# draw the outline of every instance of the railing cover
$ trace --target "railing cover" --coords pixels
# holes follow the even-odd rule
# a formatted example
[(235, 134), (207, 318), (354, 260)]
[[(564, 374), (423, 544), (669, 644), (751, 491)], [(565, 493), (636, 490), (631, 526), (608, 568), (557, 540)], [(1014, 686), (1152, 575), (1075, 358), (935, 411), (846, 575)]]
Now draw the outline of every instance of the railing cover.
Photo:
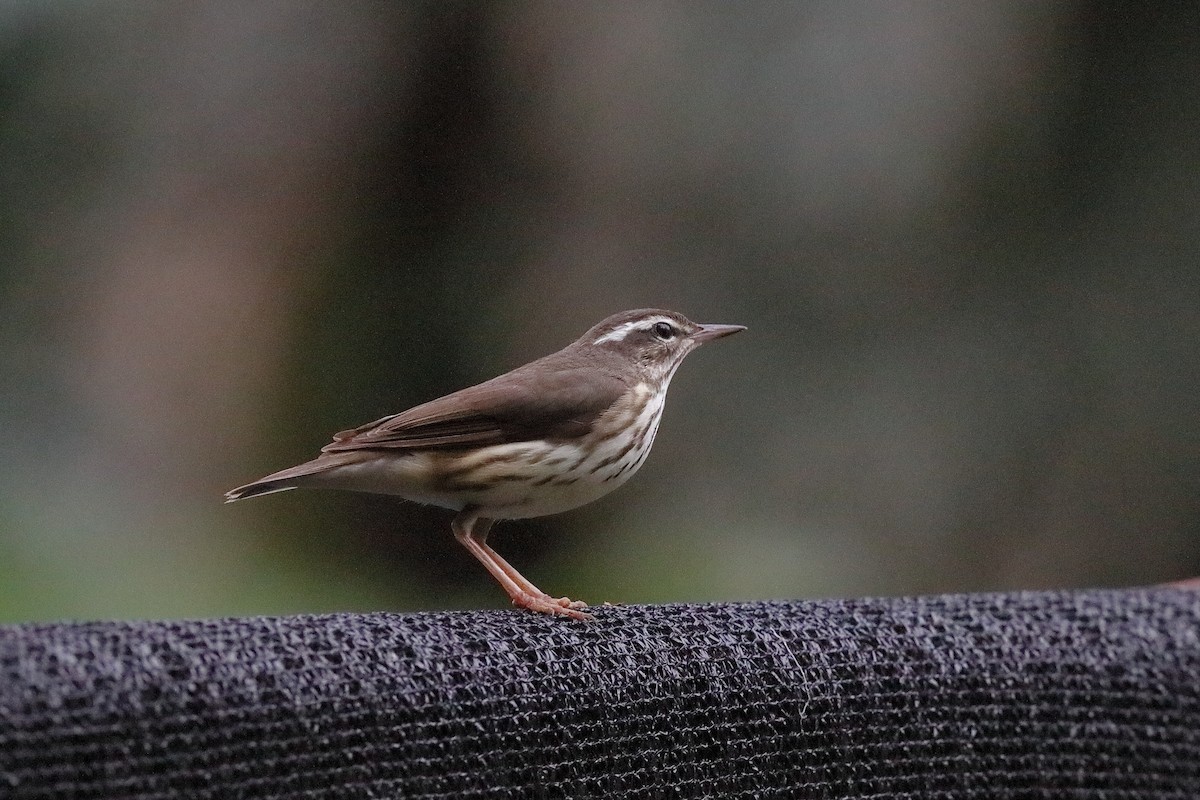
[(1200, 593), (1175, 588), (702, 605), (601, 607), (590, 624), (513, 611), (308, 616), (190, 621), (62, 623), (0, 626), (0, 798), (524, 798), (529, 797), (906, 798), (1200, 798)]

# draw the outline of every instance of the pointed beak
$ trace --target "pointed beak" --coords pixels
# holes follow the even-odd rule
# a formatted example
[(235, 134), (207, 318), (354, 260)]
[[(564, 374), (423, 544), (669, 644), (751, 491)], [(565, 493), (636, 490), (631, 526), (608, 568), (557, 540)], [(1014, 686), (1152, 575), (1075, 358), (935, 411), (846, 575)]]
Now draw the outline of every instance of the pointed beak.
[(690, 336), (691, 339), (698, 344), (730, 335), (745, 330), (745, 326), (739, 325), (717, 324), (700, 324), (700, 330)]

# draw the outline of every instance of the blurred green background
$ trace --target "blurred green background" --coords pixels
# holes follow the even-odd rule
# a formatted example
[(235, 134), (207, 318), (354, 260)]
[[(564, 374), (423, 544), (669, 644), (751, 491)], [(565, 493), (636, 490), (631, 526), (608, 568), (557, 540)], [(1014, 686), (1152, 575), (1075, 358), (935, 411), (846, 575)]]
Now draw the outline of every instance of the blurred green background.
[(566, 344), (608, 313), (649, 304), (677, 309), (702, 322), (745, 323), (751, 331), (694, 354), (677, 375), (653, 456), (631, 484), (584, 510), (498, 526), (492, 542), (545, 590), (595, 601), (654, 602), (1136, 584), (1200, 574), (1200, 4), (998, 3), (117, 3), (5, 3), (0, 15), (0, 620), (237, 615), (338, 610), (504, 607), (504, 594), (449, 534), (449, 512), (373, 496), (299, 491), (223, 506), (222, 491), (312, 456), (330, 434), (478, 381)]

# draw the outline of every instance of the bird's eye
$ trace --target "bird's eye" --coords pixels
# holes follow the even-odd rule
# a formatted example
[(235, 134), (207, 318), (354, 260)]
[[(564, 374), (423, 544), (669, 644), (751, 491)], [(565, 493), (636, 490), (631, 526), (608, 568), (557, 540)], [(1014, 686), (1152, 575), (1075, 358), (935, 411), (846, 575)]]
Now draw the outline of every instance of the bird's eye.
[(655, 336), (664, 340), (672, 338), (676, 332), (674, 327), (668, 323), (659, 321), (652, 326), (652, 330)]

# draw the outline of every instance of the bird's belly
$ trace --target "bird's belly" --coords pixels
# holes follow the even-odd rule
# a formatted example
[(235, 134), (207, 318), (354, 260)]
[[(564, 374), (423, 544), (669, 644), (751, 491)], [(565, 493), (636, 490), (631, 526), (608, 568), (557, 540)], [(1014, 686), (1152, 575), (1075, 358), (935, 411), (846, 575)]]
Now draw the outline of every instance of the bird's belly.
[(401, 496), (410, 500), (456, 510), (472, 505), (481, 515), (501, 519), (520, 519), (560, 513), (595, 501), (624, 484), (640, 467), (651, 449), (661, 414), (661, 401), (645, 404), (606, 427), (600, 427), (582, 440), (571, 442), (530, 441), (501, 444), (462, 451), (421, 451), (364, 453), (359, 460), (329, 470), (308, 484)]
[[(625, 481), (626, 475), (609, 481), (595, 481), (583, 477), (571, 483), (548, 484), (534, 489), (527, 487), (508, 487), (491, 491), (480, 497), (476, 503), (484, 515), (502, 519), (520, 519), (550, 515), (570, 510), (595, 501), (619, 487)], [(563, 480), (571, 480), (565, 476)]]
[(472, 505), (484, 515), (502, 519), (520, 519), (559, 513), (592, 502), (619, 487), (639, 468), (649, 448), (632, 448), (620, 455), (609, 448), (587, 449), (571, 444), (515, 443), (488, 447), (462, 454), (423, 452), (391, 453), (382, 451), (311, 477), (305, 485), (399, 496), (412, 501), (457, 510)]
[(481, 514), (499, 519), (519, 519), (548, 515), (570, 510), (594, 501), (621, 486), (640, 466), (649, 450), (649, 439), (642, 446), (627, 448), (570, 444), (524, 443), (499, 445), (483, 449), (470, 458), (479, 466), (458, 469), (454, 482), (457, 487), (456, 495), (469, 497), (468, 503), (479, 508)]
[[(647, 387), (637, 401), (602, 422), (587, 437), (576, 443), (551, 445), (542, 443), (547, 449), (534, 470), (540, 470), (541, 476), (527, 481), (512, 480), (513, 487), (497, 487), (492, 495), (478, 503), (483, 513), (497, 518), (516, 519), (548, 515), (572, 509), (594, 501), (621, 486), (639, 469), (648, 455), (656, 435), (662, 412), (662, 395), (650, 393)], [(499, 446), (495, 449), (529, 447), (532, 443)]]

